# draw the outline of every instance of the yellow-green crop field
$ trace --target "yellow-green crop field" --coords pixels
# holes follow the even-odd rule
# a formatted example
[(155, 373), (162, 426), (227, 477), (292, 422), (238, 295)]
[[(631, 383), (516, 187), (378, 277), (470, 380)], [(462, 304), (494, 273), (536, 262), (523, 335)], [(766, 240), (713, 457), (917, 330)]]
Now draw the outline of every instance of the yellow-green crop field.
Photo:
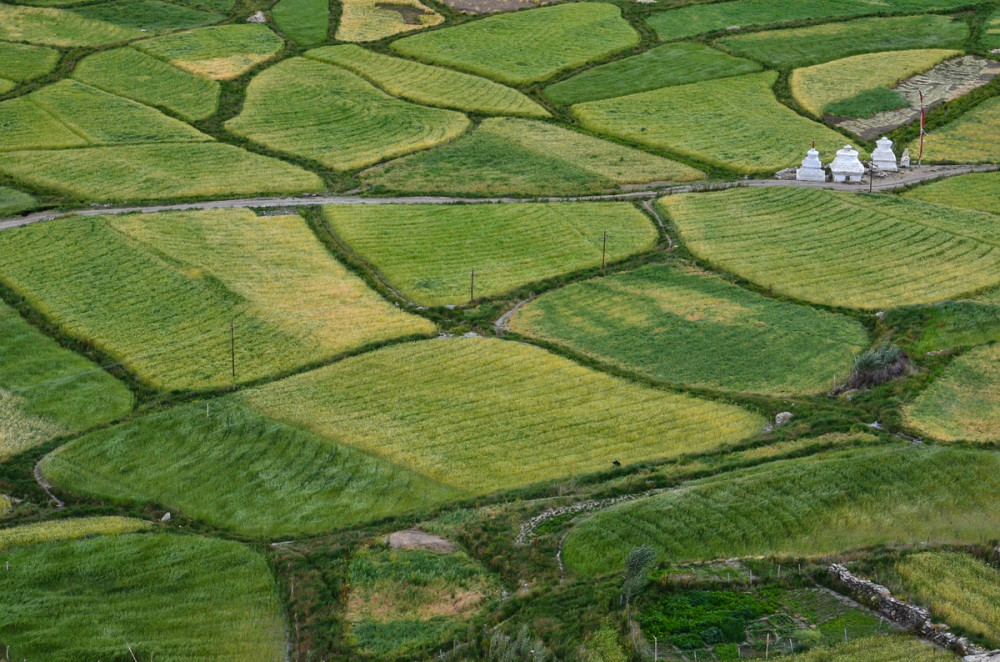
[(29, 194), (13, 188), (0, 186), (0, 215), (13, 215), (31, 209), (37, 205), (37, 200)]
[(153, 524), (139, 519), (114, 516), (97, 516), (99, 517), (67, 518), (5, 528), (0, 528), (0, 552), (16, 548), (45, 543), (67, 541), (97, 536), (128, 534), (151, 529)]
[(904, 194), (908, 197), (962, 208), (980, 210), (1000, 215), (1000, 172), (987, 172), (985, 173), (973, 173), (945, 179), (927, 184), (911, 190)]
[(48, 73), (55, 67), (60, 55), (55, 49), (31, 45), (0, 42), (0, 94), (12, 89), (18, 83), (33, 79)]
[(703, 260), (781, 294), (816, 303), (869, 310), (911, 304), (930, 303), (976, 291), (1000, 281), (1000, 217), (892, 196), (870, 197), (826, 190), (785, 187), (762, 187), (664, 197), (658, 203), (671, 218), (688, 248)]
[[(925, 137), (924, 158), (925, 162), (994, 163), (1000, 160), (1000, 98), (991, 98), (960, 116), (952, 122), (934, 130), (930, 136)], [(912, 154), (917, 154), (919, 149), (919, 139), (909, 145)]]
[(360, 77), (339, 67), (296, 57), (271, 67), (254, 78), (248, 89), (247, 98), (240, 115), (226, 123), (227, 130), (270, 148), (310, 159), (337, 170), (350, 170), (430, 147), (457, 137), (468, 127), (469, 121), (462, 113), (415, 105), (385, 94)]
[(817, 116), (823, 115), (830, 104), (850, 98), (859, 93), (878, 88), (888, 88), (911, 76), (928, 70), (944, 60), (960, 54), (960, 51), (940, 49), (927, 49), (857, 55), (809, 67), (793, 70), (789, 80), (791, 94), (804, 109)]
[(981, 40), (983, 46), (991, 49), (1000, 48), (1000, 9), (990, 17), (985, 26)]
[(264, 556), (232, 541), (162, 533), (107, 535), (81, 540), (42, 543), (0, 552), (9, 567), (5, 572), (4, 596), (0, 603), (0, 638), (12, 658), (52, 662), (75, 660), (130, 659), (129, 651), (144, 660), (208, 662), (214, 660), (257, 660), (275, 662), (285, 659), (285, 629), (272, 575)]
[(332, 259), (299, 216), (257, 217), (249, 210), (222, 210), (70, 219), (0, 233), (0, 280), (19, 292), (69, 334), (92, 342), (157, 388), (176, 389), (218, 387), (232, 383), (230, 322), (236, 324), (236, 381), (242, 382), (281, 373), (344, 351), (402, 336), (431, 333), (433, 324), (401, 312), (369, 290), (361, 280)]
[(830, 648), (816, 648), (806, 653), (783, 658), (789, 662), (953, 662), (955, 658), (953, 654), (917, 638), (896, 634), (891, 634), (885, 636), (869, 637), (842, 643)]
[(377, 53), (355, 45), (338, 45), (307, 51), (305, 57), (342, 67), (364, 78), (388, 93), (420, 104), (486, 114), (515, 115), (530, 117), (548, 117), (550, 113), (529, 98), (516, 90), (481, 77)]
[(202, 28), (136, 42), (135, 47), (144, 52), (167, 62), (185, 71), (218, 80), (226, 80), (234, 78), (263, 62), (267, 61), (283, 50), (284, 41), (264, 25), (238, 24)]
[(479, 74), (502, 82), (520, 84), (544, 80), (563, 70), (597, 60), (633, 46), (639, 42), (639, 35), (622, 17), (619, 8), (612, 4), (597, 2), (570, 3), (489, 17), (459, 26), (412, 36), (393, 42), (391, 48), (402, 55)]
[(663, 381), (727, 390), (783, 394), (799, 392), (815, 392), (830, 388), (835, 377), (846, 377), (854, 356), (869, 344), (865, 328), (850, 318), (764, 297), (697, 270), (657, 266), (583, 282), (544, 294), (520, 310), (511, 320), (511, 330), (563, 345), (577, 351)]
[(323, 43), (327, 38), (330, 19), (330, 5), (329, 0), (280, 0), (271, 10), (275, 25), (281, 32), (291, 39), (304, 46), (312, 46)]
[(102, 21), (125, 28), (134, 28), (147, 33), (159, 34), (172, 31), (196, 28), (220, 22), (226, 17), (222, 14), (159, 0), (113, 0), (109, 2), (87, 3), (78, 3), (70, 11), (86, 18)]
[(653, 247), (658, 237), (650, 219), (627, 202), (595, 203), (553, 203), (438, 205), (330, 205), (323, 210), (334, 231), (355, 251), (371, 263), (394, 286), (400, 289), (410, 300), (427, 306), (467, 303), (473, 286), (471, 272), (475, 271), (475, 297), (497, 296), (526, 284), (601, 264), (603, 232), (609, 232), (607, 260), (614, 261)]
[(688, 182), (704, 179), (702, 172), (684, 164), (548, 123), (511, 118), (489, 118), (478, 125), (473, 131), (437, 148), (398, 159), (362, 172), (361, 179), (371, 188), (413, 193), (532, 196), (537, 195), (574, 195), (615, 191), (626, 185), (669, 181)]
[(962, 441), (991, 442), (1000, 441), (1000, 345), (994, 345), (975, 348), (955, 359), (936, 380), (905, 409), (907, 423), (921, 432), (942, 441)]
[(0, 39), (17, 42), (25, 42), (60, 47), (91, 47), (139, 38), (143, 36), (139, 29), (121, 27), (104, 21), (89, 19), (66, 10), (46, 7), (27, 7), (0, 3)]
[(908, 555), (896, 564), (895, 568), (908, 594), (919, 603), (929, 608), (935, 620), (941, 620), (950, 625), (961, 627), (963, 631), (983, 639), (991, 646), (1000, 646), (1000, 574), (997, 569), (967, 554), (956, 552), (924, 552)]
[(572, 112), (587, 129), (653, 148), (678, 154), (707, 163), (749, 173), (774, 171), (798, 164), (813, 139), (822, 153), (832, 154), (846, 142), (842, 135), (803, 117), (778, 102), (771, 89), (777, 78), (776, 72), (764, 72), (660, 89), (623, 97), (580, 104), (572, 107)]
[(363, 42), (374, 41), (404, 32), (413, 31), (440, 24), (445, 18), (418, 0), (394, 0), (390, 3), (377, 0), (342, 0), (341, 5), (341, 16), (335, 37), (340, 41)]

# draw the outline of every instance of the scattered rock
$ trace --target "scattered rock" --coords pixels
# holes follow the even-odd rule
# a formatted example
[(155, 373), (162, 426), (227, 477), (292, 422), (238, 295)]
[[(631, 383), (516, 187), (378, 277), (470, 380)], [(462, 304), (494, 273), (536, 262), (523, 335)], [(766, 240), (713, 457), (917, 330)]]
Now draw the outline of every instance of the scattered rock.
[(783, 425), (788, 422), (793, 418), (793, 413), (785, 411), (787, 412), (782, 412), (776, 415), (775, 420), (775, 427)]
[(875, 421), (867, 425), (867, 427), (877, 430), (885, 430), (884, 426), (877, 421)]
[(885, 311), (879, 311), (876, 313), (876, 317), (879, 319), (883, 319), (886, 313)]
[(477, 338), (482, 337), (477, 333), (473, 332), (469, 331), (471, 332), (464, 333), (462, 337), (467, 338)]
[(416, 529), (410, 529), (391, 533), (388, 538), (389, 545), (394, 549), (411, 550), (426, 550), (443, 554), (450, 554), (455, 552), (454, 544), (438, 536)]
[(172, 517), (170, 512), (166, 512), (161, 518), (161, 522), (167, 522), (171, 521)]
[(786, 168), (775, 173), (774, 178), (780, 180), (796, 180), (796, 168)]
[[(1000, 650), (995, 650), (979, 655), (970, 655), (963, 658), (964, 662), (1000, 662)], [(999, 48), (996, 52), (1000, 52)]]
[(253, 23), (262, 24), (266, 22), (266, 17), (262, 11), (257, 11), (254, 15), (250, 16), (247, 20), (248, 23)]

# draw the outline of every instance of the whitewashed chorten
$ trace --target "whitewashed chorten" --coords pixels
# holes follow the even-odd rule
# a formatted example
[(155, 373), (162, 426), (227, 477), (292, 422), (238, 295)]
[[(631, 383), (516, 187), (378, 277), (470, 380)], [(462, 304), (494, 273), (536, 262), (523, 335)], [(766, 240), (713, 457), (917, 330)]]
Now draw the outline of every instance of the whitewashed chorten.
[(830, 168), (834, 182), (847, 182), (856, 183), (861, 182), (865, 169), (858, 157), (859, 153), (849, 145), (847, 145), (837, 152), (835, 160), (830, 164)]
[(802, 162), (801, 167), (796, 170), (796, 180), (801, 181), (826, 182), (826, 175), (819, 157), (819, 153), (814, 147), (808, 150), (806, 158)]
[(893, 141), (884, 136), (876, 142), (878, 148), (872, 152), (872, 161), (875, 166), (881, 170), (890, 172), (894, 172), (898, 171), (896, 157), (892, 149)]

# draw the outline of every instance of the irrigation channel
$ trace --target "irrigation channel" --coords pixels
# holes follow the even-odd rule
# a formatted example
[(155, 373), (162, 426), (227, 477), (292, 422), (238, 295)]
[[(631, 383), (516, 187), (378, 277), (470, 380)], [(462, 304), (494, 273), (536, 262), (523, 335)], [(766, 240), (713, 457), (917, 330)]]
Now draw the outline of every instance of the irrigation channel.
[[(867, 192), (869, 187), (864, 184), (848, 184), (771, 179), (744, 179), (655, 188), (602, 195), (522, 198), (510, 197), (477, 198), (442, 196), (369, 197), (358, 195), (324, 196), (318, 195), (277, 198), (271, 197), (210, 200), (186, 203), (120, 207), (98, 206), (72, 210), (49, 210), (8, 219), (0, 219), (0, 231), (70, 216), (114, 215), (132, 213), (153, 213), (171, 211), (241, 208), (284, 208), (323, 205), (403, 205), (426, 204), (509, 204), (537, 202), (624, 201), (630, 200), (643, 201), (665, 195), (742, 187), (794, 186), (856, 192)], [(951, 165), (947, 166), (919, 166), (902, 173), (871, 182), (870, 190), (882, 192), (901, 188), (919, 183), (968, 173), (998, 170), (999, 165)]]

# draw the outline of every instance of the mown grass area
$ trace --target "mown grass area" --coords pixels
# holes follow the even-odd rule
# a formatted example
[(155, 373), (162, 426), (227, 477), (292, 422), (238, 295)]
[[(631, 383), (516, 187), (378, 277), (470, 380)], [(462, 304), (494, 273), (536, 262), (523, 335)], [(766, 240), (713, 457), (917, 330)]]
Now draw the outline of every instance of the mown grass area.
[(613, 262), (654, 246), (658, 237), (651, 220), (630, 204), (621, 202), (601, 203), (576, 202), (572, 203), (535, 203), (492, 205), (330, 205), (322, 208), (335, 233), (411, 300), (424, 306), (468, 303), (471, 295), (471, 271), (476, 271), (474, 295), (478, 298), (500, 295), (525, 284), (601, 264), (603, 232), (610, 232), (607, 259)]
[[(154, 387), (166, 389), (209, 388), (266, 377), (369, 344), (434, 330), (430, 322), (401, 312), (367, 288), (363, 282), (331, 257), (299, 216), (257, 217), (248, 210), (217, 210), (108, 217), (75, 218), (37, 225), (0, 234), (0, 278), (65, 331), (102, 349)], [(231, 376), (231, 321), (236, 325), (236, 377)]]
[(717, 43), (739, 56), (746, 57), (780, 69), (809, 66), (853, 55), (869, 52), (914, 49), (946, 49), (961, 48), (969, 37), (969, 27), (965, 22), (939, 15), (871, 18), (799, 28), (751, 33), (722, 38)]
[(218, 82), (180, 70), (162, 61), (131, 48), (122, 48), (98, 53), (81, 60), (74, 69), (74, 78), (98, 89), (154, 107), (164, 108), (188, 121), (204, 119), (215, 112), (220, 98), (220, 86)]
[(375, 41), (394, 35), (437, 25), (444, 21), (444, 17), (418, 0), (394, 0), (390, 3), (379, 0), (344, 0), (341, 4), (341, 15), (335, 37), (341, 41), (364, 42)]
[(132, 408), (132, 395), (126, 387), (88, 360), (60, 346), (23, 320), (15, 310), (0, 301), (0, 409), (5, 413), (0, 418), (0, 460), (58, 434), (80, 431), (123, 415)]
[(494, 16), (442, 30), (411, 36), (391, 43), (392, 49), (403, 55), (480, 74), (502, 82), (520, 84), (544, 80), (565, 69), (598, 60), (637, 44), (640, 37), (622, 16), (619, 8), (612, 4), (595, 2), (565, 4)]
[(462, 113), (415, 105), (385, 94), (360, 77), (339, 67), (296, 57), (269, 68), (251, 80), (241, 114), (225, 124), (227, 130), (270, 148), (310, 159), (337, 170), (350, 170), (430, 147), (457, 137), (469, 126), (469, 120)]
[(907, 424), (930, 436), (943, 441), (953, 441), (964, 440), (982, 442), (1000, 441), (1000, 418), (997, 414), (1000, 409), (1000, 345), (994, 345), (973, 349), (955, 359), (936, 380), (910, 404), (904, 410)]
[(114, 516), (97, 516), (91, 517), (58, 519), (0, 529), (0, 554), (15, 548), (47, 543), (68, 541), (97, 536), (128, 534), (152, 529), (153, 525), (149, 522), (134, 518)]
[(511, 330), (566, 346), (577, 351), (663, 381), (737, 391), (780, 394), (821, 391), (830, 388), (835, 378), (845, 378), (854, 356), (869, 344), (865, 327), (849, 318), (763, 297), (699, 270), (660, 266), (654, 266), (567, 286), (532, 301), (511, 319)]
[(768, 172), (799, 164), (805, 151), (814, 139), (821, 152), (832, 154), (846, 141), (841, 134), (803, 117), (777, 101), (771, 89), (778, 76), (774, 71), (740, 76), (665, 88), (623, 97), (580, 104), (572, 107), (572, 112), (587, 129), (745, 173)]
[(854, 117), (867, 117), (882, 109), (877, 109), (866, 114), (851, 114), (837, 113), (830, 109), (831, 105), (880, 88), (888, 88), (913, 75), (929, 70), (942, 61), (961, 53), (955, 50), (927, 49), (857, 55), (809, 67), (797, 69), (791, 73), (789, 83), (792, 96), (805, 109), (818, 117), (826, 112)]
[(487, 114), (516, 115), (531, 117), (549, 117), (547, 111), (522, 93), (484, 78), (377, 53), (355, 45), (340, 45), (311, 50), (304, 55), (308, 58), (340, 66), (366, 79), (390, 94), (421, 104)]
[(330, 17), (330, 5), (329, 0), (280, 0), (271, 10), (272, 15), (276, 28), (292, 40), (303, 46), (313, 46), (321, 44), (327, 40)]
[(973, 173), (944, 179), (921, 186), (904, 193), (906, 197), (963, 208), (980, 210), (1000, 215), (1000, 195), (996, 192), (1000, 191), (1000, 172), (987, 172), (985, 173)]
[(196, 197), (233, 197), (264, 194), (278, 195), (322, 191), (324, 183), (317, 175), (277, 159), (261, 156), (230, 145), (215, 143), (128, 145), (79, 149), (0, 152), (0, 172), (28, 185), (82, 200), (97, 202), (113, 202), (135, 200), (166, 200)]
[(936, 647), (916, 637), (893, 634), (885, 636), (864, 638), (839, 644), (829, 648), (818, 648), (803, 654), (782, 658), (790, 662), (952, 662), (955, 658), (954, 654)]
[(905, 587), (908, 597), (929, 608), (935, 620), (942, 620), (952, 626), (960, 627), (963, 632), (974, 636), (992, 647), (1000, 646), (1000, 573), (993, 567), (968, 554), (958, 552), (928, 551), (906, 556), (896, 564), (895, 569)]
[(395, 550), (374, 547), (360, 550), (351, 561), (348, 578), (350, 588), (345, 615), (358, 646), (363, 652), (381, 659), (394, 659), (399, 656), (417, 654), (431, 645), (449, 643), (454, 635), (465, 634), (469, 622), (489, 599), (499, 596), (499, 584), (479, 563), (462, 552), (443, 554), (421, 550)]
[(39, 46), (0, 42), (0, 78), (17, 83), (36, 78), (54, 70), (59, 58), (59, 52), (55, 49)]
[(114, 0), (116, 1), (75, 7), (70, 11), (86, 18), (101, 21), (126, 28), (135, 28), (155, 34), (170, 31), (196, 28), (219, 22), (226, 17), (221, 14), (203, 11), (157, 0)]
[(462, 498), (464, 493), (373, 455), (339, 443), (336, 436), (326, 437), (260, 415), (236, 397), (185, 405), (82, 437), (56, 450), (42, 460), (41, 471), (51, 482), (70, 492), (121, 502), (164, 504), (187, 515), (247, 535), (271, 537), (314, 534), (437, 506), (450, 499)]
[[(1000, 161), (1000, 97), (989, 99), (965, 113), (952, 122), (936, 129), (931, 136), (925, 137), (924, 162), (993, 163)], [(908, 146), (912, 154), (919, 153), (919, 137)]]
[(37, 200), (29, 194), (19, 190), (10, 187), (0, 186), (0, 215), (6, 216), (13, 215), (29, 210), (37, 206)]
[(30, 43), (61, 47), (92, 47), (139, 38), (144, 34), (138, 29), (119, 26), (102, 21), (89, 19), (66, 10), (46, 7), (29, 7), (4, 4), (0, 4), (0, 39), (9, 41)]
[(262, 62), (269, 60), (284, 49), (284, 41), (264, 24), (231, 24), (227, 25), (207, 27), (136, 42), (134, 46), (143, 52), (165, 61), (185, 71), (217, 80), (226, 80), (235, 78)]
[(537, 196), (548, 195), (575, 195), (619, 190), (622, 186), (665, 181), (694, 181), (704, 178), (703, 173), (687, 165), (551, 124), (511, 118), (488, 118), (470, 133), (437, 148), (398, 159), (362, 172), (361, 181), (372, 189), (419, 193)]
[(86, 659), (131, 660), (126, 641), (136, 658), (163, 660), (263, 660), (277, 662), (285, 658), (285, 630), (271, 572), (263, 555), (230, 541), (169, 534), (131, 534), (34, 545), (0, 553), (10, 567), (5, 573), (4, 599), (0, 603), (0, 637), (12, 657), (49, 662), (69, 662)]
[(821, 304), (868, 309), (934, 302), (972, 292), (998, 282), (997, 265), (1000, 260), (1000, 217), (891, 196), (872, 197), (832, 191), (785, 187), (732, 189), (727, 191), (660, 198), (659, 203), (675, 223), (686, 246), (699, 258), (781, 294)]
[(572, 529), (564, 544), (564, 558), (568, 567), (586, 576), (619, 570), (628, 551), (646, 543), (654, 546), (662, 558), (674, 560), (703, 560), (738, 556), (830, 554), (871, 545), (923, 542), (984, 542), (993, 538), (1000, 515), (997, 499), (1000, 488), (1000, 456), (994, 452), (933, 446), (905, 446), (866, 448), (782, 461), (691, 482), (678, 489), (603, 510)]
[(750, 73), (760, 71), (761, 66), (754, 62), (734, 57), (700, 43), (678, 43), (659, 46), (638, 55), (595, 67), (545, 88), (545, 95), (554, 102), (567, 105), (627, 95), (665, 87)]

